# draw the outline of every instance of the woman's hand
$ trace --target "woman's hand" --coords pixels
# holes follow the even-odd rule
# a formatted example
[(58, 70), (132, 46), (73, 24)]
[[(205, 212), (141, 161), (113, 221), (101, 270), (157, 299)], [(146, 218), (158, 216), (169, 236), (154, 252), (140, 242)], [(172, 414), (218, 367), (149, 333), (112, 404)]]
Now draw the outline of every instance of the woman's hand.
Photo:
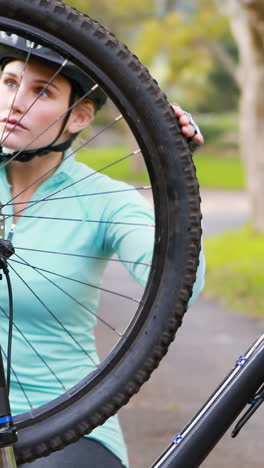
[(190, 114), (186, 113), (180, 106), (176, 104), (172, 104), (172, 107), (174, 111), (176, 116), (181, 124), (182, 130), (183, 135), (187, 138), (193, 140), (191, 141), (197, 145), (200, 145), (204, 143), (204, 139), (197, 125), (193, 120)]

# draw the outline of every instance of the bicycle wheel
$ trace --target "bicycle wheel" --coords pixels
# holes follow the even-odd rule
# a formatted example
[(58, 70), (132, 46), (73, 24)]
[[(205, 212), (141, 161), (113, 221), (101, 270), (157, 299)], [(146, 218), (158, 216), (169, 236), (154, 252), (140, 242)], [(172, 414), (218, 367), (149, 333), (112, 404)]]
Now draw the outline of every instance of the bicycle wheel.
[[(71, 349), (70, 340), (81, 354), (85, 352), (91, 368), (85, 376), (78, 369), (78, 363), (72, 362), (70, 367), (77, 367), (76, 385), (70, 388), (62, 380), (60, 393), (36, 408), (29, 402), (29, 411), (15, 416), (19, 437), (16, 451), (18, 462), (30, 461), (64, 447), (103, 422), (125, 404), (147, 379), (165, 354), (181, 322), (191, 295), (199, 259), (201, 229), (198, 185), (190, 152), (173, 113), (165, 97), (147, 71), (127, 48), (95, 21), (58, 1), (28, 0), (0, 0), (0, 30), (17, 35), (54, 50), (62, 57), (73, 62), (96, 82), (109, 98), (108, 116), (114, 114), (114, 120), (107, 124), (102, 117), (99, 130), (84, 139), (91, 143), (100, 140), (104, 143), (104, 136), (111, 127), (120, 125), (118, 136), (123, 139), (129, 129), (137, 146), (135, 150), (116, 156), (111, 163), (95, 162), (96, 168), (84, 176), (71, 173), (72, 181), (56, 191), (51, 183), (47, 194), (29, 200), (20, 207), (15, 197), (4, 200), (2, 209), (8, 229), (14, 215), (31, 223), (26, 242), (18, 244), (19, 232), (15, 232), (13, 242), (16, 253), (8, 262), (13, 283), (20, 282), (26, 295), (32, 295), (49, 315), (48, 326), (55, 328), (66, 361)], [(82, 241), (71, 227), (79, 222), (81, 232), (87, 227), (87, 237), (98, 223), (118, 226), (122, 224), (115, 216), (108, 220), (77, 216), (81, 200), (93, 197), (126, 199), (127, 193), (137, 191), (130, 185), (117, 185), (114, 196), (108, 185), (109, 178), (104, 178), (97, 193), (89, 193), (89, 181), (92, 175), (98, 175), (132, 157), (139, 157), (140, 152), (146, 166), (152, 189), (155, 214), (155, 238), (151, 263), (136, 261), (128, 255), (120, 259), (99, 256), (97, 249), (85, 255), (78, 249)], [(86, 299), (73, 297), (70, 286), (61, 287), (60, 280), (67, 280), (87, 287), (90, 295), (92, 290), (101, 291), (101, 307), (105, 306), (107, 318), (98, 316), (97, 342), (103, 356), (99, 361), (84, 350), (76, 338), (69, 336), (62, 313), (67, 301), (74, 301), (81, 310), (94, 317), (93, 308), (84, 305)], [(129, 268), (139, 267), (141, 273), (147, 271), (147, 283), (143, 293), (135, 297), (99, 284), (107, 260), (110, 264), (110, 282), (113, 281), (111, 267), (121, 262)], [(19, 347), (14, 345), (12, 365), (13, 381), (22, 388), (27, 386), (17, 378), (16, 366), (20, 356), (16, 352), (24, 339), (32, 353), (37, 353), (40, 360), (45, 361), (36, 344), (23, 330), (23, 321), (17, 326), (15, 309), (14, 327), (18, 337)], [(39, 297), (31, 283), (31, 269), (37, 275), (44, 276), (52, 288), (49, 297)], [(57, 245), (57, 237), (48, 244), (49, 232), (56, 223), (61, 223), (57, 230), (63, 234), (68, 231), (68, 248), (62, 252)], [(97, 260), (99, 281), (92, 283), (83, 279), (82, 273), (88, 265), (84, 262)], [(118, 299), (121, 310), (114, 319), (118, 325), (111, 323), (108, 313), (113, 296)], [(151, 222), (136, 222), (133, 217), (126, 224), (143, 232), (154, 228)], [(41, 239), (34, 238), (34, 228), (37, 223), (43, 223)], [(58, 203), (60, 216), (49, 216), (51, 204)], [(69, 278), (66, 273), (77, 259), (81, 263), (74, 268), (76, 276)], [(110, 331), (115, 337), (104, 350), (105, 334)], [(55, 293), (59, 291), (63, 296), (61, 307)], [(82, 194), (75, 192), (76, 183), (82, 186)], [(68, 265), (58, 260), (59, 256), (68, 259)], [(128, 303), (133, 306), (125, 321), (124, 314), (129, 311)], [(136, 186), (138, 192), (149, 189)], [(70, 362), (70, 358), (65, 365), (65, 375)], [(94, 205), (93, 201), (88, 203), (91, 211)], [(100, 241), (95, 236), (93, 245)], [(47, 207), (43, 217), (42, 206)], [(76, 198), (76, 205), (69, 205)], [(37, 206), (41, 214), (34, 212)], [(117, 279), (123, 278), (123, 271)], [(46, 349), (53, 346), (46, 343)], [(6, 311), (1, 307), (2, 315)]]

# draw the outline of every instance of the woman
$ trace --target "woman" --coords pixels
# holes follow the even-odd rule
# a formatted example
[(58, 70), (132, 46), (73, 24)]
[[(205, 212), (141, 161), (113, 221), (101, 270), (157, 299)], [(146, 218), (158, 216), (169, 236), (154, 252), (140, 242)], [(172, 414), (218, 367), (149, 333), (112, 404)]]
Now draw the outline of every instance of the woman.
[[(6, 231), (16, 246), (23, 249), (30, 245), (31, 251), (23, 251), (13, 263), (12, 282), (14, 296), (15, 322), (12, 354), (15, 358), (13, 368), (30, 398), (30, 403), (21, 391), (15, 377), (11, 382), (11, 406), (13, 414), (29, 411), (31, 403), (36, 408), (74, 386), (88, 372), (94, 369), (98, 360), (94, 335), (99, 297), (99, 289), (107, 261), (116, 252), (120, 258), (127, 258), (127, 251), (134, 262), (126, 266), (132, 276), (143, 286), (147, 280), (148, 268), (136, 263), (139, 258), (144, 263), (151, 261), (153, 241), (153, 230), (131, 226), (131, 220), (146, 225), (154, 222), (150, 206), (136, 193), (123, 192), (122, 197), (116, 197), (113, 193), (128, 187), (101, 174), (92, 175), (92, 170), (74, 160), (70, 147), (75, 137), (91, 123), (95, 113), (105, 102), (105, 95), (97, 88), (90, 91), (94, 84), (85, 74), (68, 62), (53, 79), (54, 73), (60, 63), (58, 55), (49, 49), (39, 46), (32, 50), (27, 41), (14, 35), (2, 35), (0, 41), (0, 61), (2, 68), (0, 84), (0, 130), (2, 134), (2, 160), (9, 160), (8, 165), (0, 172), (1, 200), (4, 204), (13, 198), (16, 204), (5, 207), (5, 214), (14, 215), (6, 220)], [(86, 437), (61, 451), (50, 456), (22, 466), (53, 467), (65, 466), (117, 468), (128, 464), (126, 450), (117, 417), (112, 417)], [(175, 115), (179, 118), (185, 137), (193, 138), (197, 144), (202, 143), (202, 138), (180, 107), (174, 105)], [(8, 297), (2, 297), (0, 306), (4, 317), (1, 338), (5, 350), (8, 325), (8, 321), (5, 315), (8, 305)], [(202, 254), (192, 300), (198, 295), (203, 283), (204, 262)], [(88, 204), (78, 195), (87, 192), (92, 193), (112, 192), (109, 197), (94, 197), (93, 202)], [(95, 223), (71, 223), (62, 227), (59, 218), (71, 218), (73, 213), (77, 219), (100, 220)], [(69, 251), (79, 253), (79, 258), (68, 258), (47, 253), (41, 257), (40, 246), (42, 251)], [(59, 191), (67, 191), (67, 200), (55, 196)], [(78, 278), (78, 282), (66, 280), (64, 274), (66, 270), (69, 278)], [(50, 203), (38, 202), (47, 198), (54, 195)], [(47, 217), (55, 218), (47, 229)], [(59, 276), (54, 279), (53, 271), (59, 272)], [(41, 261), (41, 270), (35, 268)], [(73, 303), (72, 297), (77, 297), (78, 301)], [(32, 352), (32, 348), (37, 349), (38, 354)], [(45, 307), (41, 298), (45, 298)]]

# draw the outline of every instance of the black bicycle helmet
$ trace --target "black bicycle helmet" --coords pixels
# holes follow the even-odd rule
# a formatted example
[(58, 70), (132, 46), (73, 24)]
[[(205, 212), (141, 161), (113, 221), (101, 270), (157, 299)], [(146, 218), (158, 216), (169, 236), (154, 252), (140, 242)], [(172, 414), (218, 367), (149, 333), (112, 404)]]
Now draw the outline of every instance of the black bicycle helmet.
[[(43, 63), (57, 68), (65, 62), (65, 64), (60, 73), (70, 81), (74, 87), (76, 92), (80, 97), (88, 93), (95, 84), (95, 83), (89, 76), (70, 61), (66, 60), (55, 51), (42, 45), (34, 43), (31, 41), (20, 36), (2, 31), (0, 31), (0, 66), (3, 67), (8, 62), (13, 59), (24, 59), (29, 55), (31, 59), (34, 58)], [(100, 88), (98, 88), (90, 93), (88, 97), (94, 101), (96, 110), (98, 110), (103, 106), (106, 101), (106, 96)]]
[[(8, 33), (4, 31), (0, 31), (0, 67), (3, 69), (6, 64), (11, 61), (17, 59), (34, 59), (39, 62), (50, 66), (57, 70), (62, 66), (60, 74), (69, 80), (72, 85), (72, 90), (69, 108), (73, 105), (75, 98), (85, 96), (93, 101), (96, 112), (105, 104), (107, 98), (104, 92), (98, 87), (94, 90), (95, 82), (89, 76), (69, 60), (66, 60), (55, 51), (43, 45), (34, 43), (28, 39), (22, 37), (12, 33)], [(72, 135), (67, 141), (62, 144), (54, 146), (55, 142), (59, 139), (65, 127), (70, 116), (71, 111), (70, 109), (65, 118), (59, 134), (53, 142), (44, 148), (40, 148), (33, 151), (21, 152), (16, 156), (16, 160), (25, 161), (32, 159), (36, 155), (41, 156), (47, 154), (52, 151), (64, 151), (70, 147), (77, 134)], [(15, 154), (0, 153), (0, 158), (7, 159)]]

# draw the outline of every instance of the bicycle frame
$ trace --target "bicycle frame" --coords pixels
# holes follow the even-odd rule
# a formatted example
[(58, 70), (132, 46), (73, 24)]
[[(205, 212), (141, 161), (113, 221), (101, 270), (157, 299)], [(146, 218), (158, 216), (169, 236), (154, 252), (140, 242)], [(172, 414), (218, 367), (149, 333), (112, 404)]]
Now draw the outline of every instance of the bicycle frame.
[(256, 402), (252, 400), (260, 387), (264, 381), (264, 333), (248, 351), (245, 356), (241, 356), (236, 363), (235, 367), (228, 375), (204, 405), (192, 419), (184, 428), (180, 434), (176, 435), (172, 443), (155, 462), (150, 468), (194, 468), (200, 465), (237, 417), (246, 405), (251, 402), (253, 408)]

